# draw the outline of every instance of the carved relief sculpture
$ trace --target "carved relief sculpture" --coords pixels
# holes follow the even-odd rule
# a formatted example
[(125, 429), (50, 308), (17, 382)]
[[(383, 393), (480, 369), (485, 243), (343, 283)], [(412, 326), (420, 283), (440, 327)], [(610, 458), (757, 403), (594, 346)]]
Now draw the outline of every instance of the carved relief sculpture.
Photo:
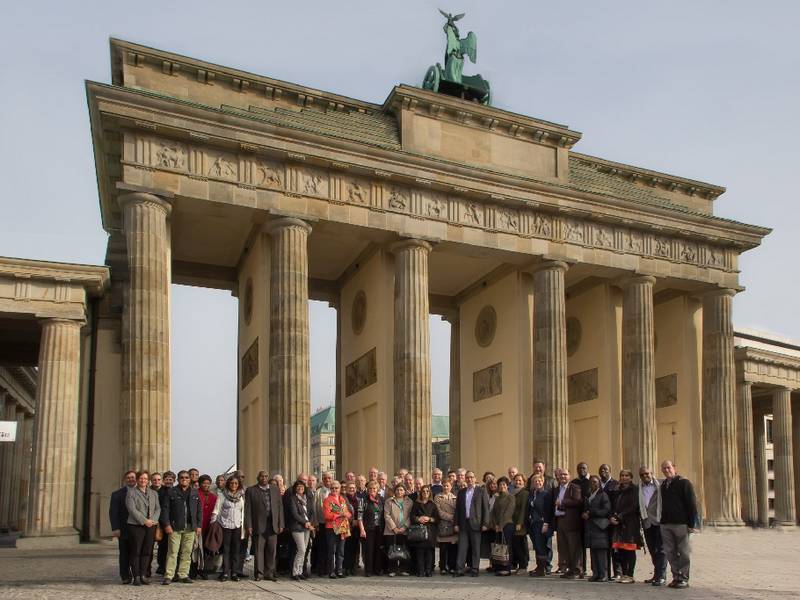
[(475, 339), (479, 346), (484, 347), (488, 347), (492, 342), (496, 333), (497, 319), (497, 315), (495, 309), (490, 305), (486, 305), (481, 310), (477, 318), (475, 328)]
[(348, 397), (375, 383), (377, 379), (376, 352), (376, 347), (372, 349), (348, 365), (345, 370), (345, 394)]
[(208, 175), (228, 179), (236, 179), (238, 175), (236, 165), (229, 159), (224, 156), (220, 155), (216, 157), (208, 171)]
[(502, 394), (502, 363), (499, 363), (473, 373), (473, 401), (475, 402), (498, 395)]
[(408, 205), (408, 193), (399, 188), (394, 187), (389, 190), (388, 203), (389, 207), (394, 209), (405, 210)]
[(186, 151), (180, 144), (162, 143), (156, 154), (156, 165), (160, 167), (175, 169), (184, 169), (186, 165)]
[(664, 408), (677, 404), (678, 398), (677, 384), (678, 380), (677, 372), (672, 374), (661, 377), (655, 379), (656, 397), (656, 408)]
[(357, 181), (353, 180), (348, 182), (347, 190), (348, 198), (351, 203), (361, 204), (363, 205), (368, 204), (368, 189)]
[(481, 216), (480, 207), (474, 203), (467, 203), (465, 207), (464, 216), (464, 220), (476, 225), (479, 225), (481, 222)]
[(536, 214), (534, 217), (532, 227), (532, 233), (537, 236), (542, 237), (552, 237), (552, 222), (550, 218), (540, 214)]
[(244, 390), (251, 381), (258, 375), (259, 367), (258, 338), (256, 338), (252, 344), (244, 354), (241, 360), (241, 389)]
[(255, 166), (260, 177), (256, 184), (256, 185), (268, 187), (275, 187), (279, 188), (283, 187), (283, 180), (281, 171), (278, 166), (266, 163), (260, 162)]
[(366, 323), (367, 309), (367, 301), (365, 291), (360, 290), (356, 293), (351, 310), (351, 318), (353, 333), (356, 335), (360, 335)]
[(571, 405), (592, 400), (598, 398), (598, 368), (588, 370), (568, 376), (568, 403)]

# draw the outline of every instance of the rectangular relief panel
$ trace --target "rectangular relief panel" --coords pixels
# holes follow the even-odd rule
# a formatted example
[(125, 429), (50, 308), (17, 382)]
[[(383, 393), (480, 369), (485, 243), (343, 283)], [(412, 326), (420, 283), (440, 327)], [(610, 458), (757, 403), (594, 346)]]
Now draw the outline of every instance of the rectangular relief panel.
[(377, 382), (377, 373), (376, 348), (373, 348), (347, 366), (346, 365), (345, 382), (345, 392), (348, 397), (364, 389)]
[(241, 389), (244, 390), (251, 381), (258, 375), (259, 369), (258, 337), (257, 337), (245, 353), (241, 360)]
[(665, 408), (671, 406), (676, 405), (678, 400), (678, 377), (676, 372), (672, 374), (661, 377), (655, 379), (656, 399), (656, 408)]
[(476, 402), (491, 397), (502, 394), (502, 363), (501, 362), (473, 373), (473, 401)]
[(598, 396), (598, 368), (588, 370), (573, 374), (568, 377), (568, 403), (571, 405), (596, 399)]

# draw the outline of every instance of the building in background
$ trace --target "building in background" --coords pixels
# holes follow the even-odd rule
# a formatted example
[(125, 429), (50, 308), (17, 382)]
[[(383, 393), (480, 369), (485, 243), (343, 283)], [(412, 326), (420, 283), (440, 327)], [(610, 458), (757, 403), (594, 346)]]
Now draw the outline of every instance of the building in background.
[(335, 445), (335, 417), (334, 406), (321, 408), (311, 416), (311, 471), (319, 480), (323, 471), (335, 471), (336, 466)]

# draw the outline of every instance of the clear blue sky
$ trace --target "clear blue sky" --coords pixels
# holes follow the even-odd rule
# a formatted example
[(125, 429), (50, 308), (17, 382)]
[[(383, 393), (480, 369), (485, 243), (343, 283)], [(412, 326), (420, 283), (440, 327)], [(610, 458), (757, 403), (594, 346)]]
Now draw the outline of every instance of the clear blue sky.
[[(800, 294), (796, 247), (800, 232), (797, 190), (800, 81), (800, 3), (678, 0), (668, 3), (616, 2), (479, 2), (475, 1), (337, 2), (108, 2), (28, 2), (5, 5), (0, 23), (0, 129), (4, 138), (0, 148), (0, 255), (102, 264), (106, 237), (101, 228), (83, 79), (110, 82), (108, 38), (113, 36), (202, 59), (370, 101), (382, 101), (396, 83), (419, 84), (428, 65), (441, 60), (444, 39), (437, 7), (467, 14), (460, 26), (478, 35), (478, 65), (467, 64), (465, 73), (479, 72), (492, 83), (495, 106), (568, 125), (584, 134), (577, 151), (727, 186), (728, 190), (716, 203), (717, 215), (776, 228), (760, 248), (743, 255), (741, 282), (749, 289), (735, 299), (735, 323), (800, 338), (795, 298)], [(236, 303), (229, 295), (215, 291), (174, 286), (173, 361), (174, 463), (216, 472), (234, 460)], [(312, 390), (314, 406), (331, 403), (333, 394), (331, 362), (335, 332), (333, 313), (323, 305), (312, 304)], [(436, 321), (432, 330), (434, 412), (447, 411), (448, 328)], [(200, 419), (183, 417), (190, 406)], [(216, 443), (200, 443), (211, 434)]]

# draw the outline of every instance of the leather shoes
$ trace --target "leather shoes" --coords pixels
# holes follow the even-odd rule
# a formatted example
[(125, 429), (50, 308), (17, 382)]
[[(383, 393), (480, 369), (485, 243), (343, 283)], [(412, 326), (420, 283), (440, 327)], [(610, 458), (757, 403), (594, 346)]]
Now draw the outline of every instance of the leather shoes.
[(662, 578), (663, 579), (654, 579), (651, 581), (651, 585), (657, 587), (663, 586), (665, 584), (666, 580)]
[(187, 584), (193, 584), (194, 582), (191, 578), (187, 577), (186, 577), (179, 579), (180, 583)]
[(462, 571), (458, 571), (453, 573), (453, 577), (464, 577), (465, 575), (466, 574)]
[(674, 588), (681, 589), (687, 588), (689, 587), (689, 583), (688, 582), (684, 580), (680, 580), (680, 581), (675, 582)]

